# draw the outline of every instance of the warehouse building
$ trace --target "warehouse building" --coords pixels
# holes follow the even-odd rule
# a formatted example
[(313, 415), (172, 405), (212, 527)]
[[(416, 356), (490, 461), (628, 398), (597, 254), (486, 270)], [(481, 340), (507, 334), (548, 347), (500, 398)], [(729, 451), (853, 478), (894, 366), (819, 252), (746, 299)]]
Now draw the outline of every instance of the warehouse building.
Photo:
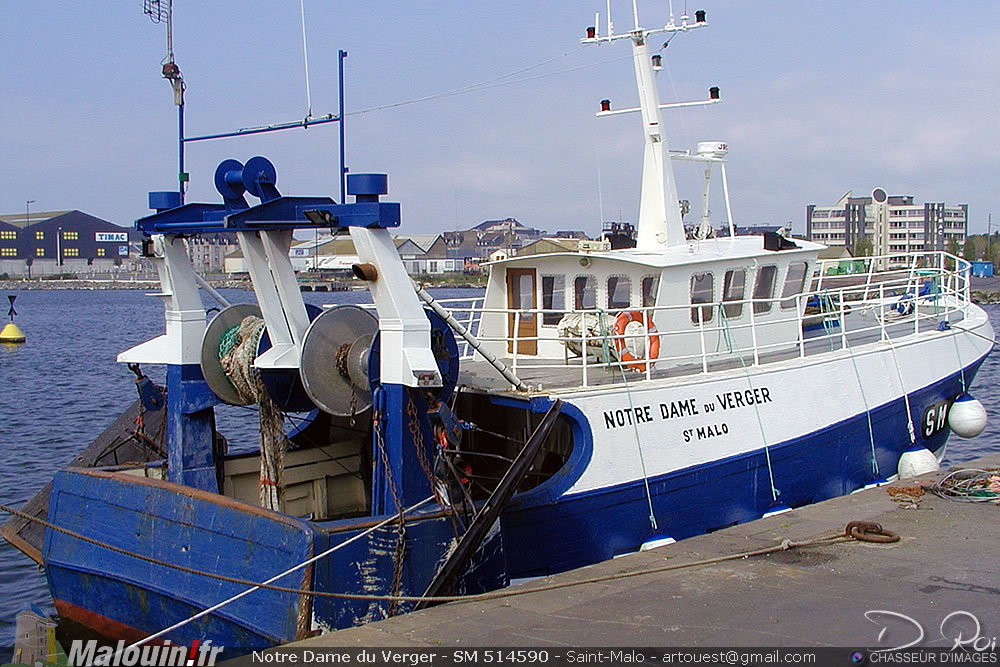
[(111, 272), (130, 269), (130, 242), (140, 241), (140, 233), (76, 210), (0, 216), (0, 272), (15, 276), (29, 275), (38, 276), (68, 273), (81, 275)]

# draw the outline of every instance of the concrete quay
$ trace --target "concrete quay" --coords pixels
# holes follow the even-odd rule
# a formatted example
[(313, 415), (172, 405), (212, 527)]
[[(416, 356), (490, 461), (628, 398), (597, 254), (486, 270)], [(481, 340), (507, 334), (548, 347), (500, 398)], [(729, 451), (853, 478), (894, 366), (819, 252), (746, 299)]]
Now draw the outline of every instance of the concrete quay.
[[(920, 646), (946, 650), (959, 638), (986, 641), (1000, 636), (1000, 570), (997, 565), (1000, 506), (993, 503), (962, 503), (926, 493), (909, 503), (895, 502), (889, 489), (913, 489), (947, 473), (942, 472), (863, 491), (644, 552), (522, 584), (520, 591), (552, 582), (574, 581), (739, 553), (781, 544), (782, 540), (803, 541), (844, 531), (848, 521), (874, 521), (901, 536), (899, 543), (879, 544), (855, 541), (804, 547), (726, 562), (480, 602), (453, 603), (311, 638), (285, 647), (313, 649), (399, 647), (446, 649), (466, 647), (806, 647), (877, 648), (904, 645), (924, 633)], [(1000, 468), (999, 454), (963, 464), (955, 468)]]

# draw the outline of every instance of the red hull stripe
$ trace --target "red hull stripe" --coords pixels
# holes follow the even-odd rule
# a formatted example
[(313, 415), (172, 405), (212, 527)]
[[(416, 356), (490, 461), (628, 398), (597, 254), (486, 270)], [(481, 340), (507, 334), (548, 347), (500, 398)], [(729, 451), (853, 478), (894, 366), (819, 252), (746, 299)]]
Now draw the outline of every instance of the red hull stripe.
[(59, 615), (91, 629), (105, 637), (116, 640), (120, 639), (130, 643), (146, 637), (149, 633), (132, 627), (71, 603), (54, 598), (54, 605)]

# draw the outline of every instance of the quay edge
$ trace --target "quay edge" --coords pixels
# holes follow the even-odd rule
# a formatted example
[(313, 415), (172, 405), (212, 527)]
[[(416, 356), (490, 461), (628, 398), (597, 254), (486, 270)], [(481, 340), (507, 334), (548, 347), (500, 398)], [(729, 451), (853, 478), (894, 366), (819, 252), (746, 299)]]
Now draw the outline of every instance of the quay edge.
[[(1000, 593), (995, 572), (995, 527), (1000, 507), (992, 503), (960, 503), (924, 493), (916, 509), (905, 509), (893, 501), (887, 489), (912, 486), (947, 475), (946, 470), (882, 487), (876, 487), (654, 549), (522, 584), (523, 588), (654, 568), (770, 547), (784, 540), (803, 541), (843, 531), (848, 521), (874, 521), (902, 537), (895, 545), (852, 542), (801, 548), (738, 560), (480, 602), (447, 604), (365, 625), (333, 632), (273, 649), (297, 648), (422, 647), (441, 649), (478, 646), (517, 647), (677, 646), (690, 647), (812, 647), (879, 648), (878, 636), (883, 627), (891, 626), (884, 639), (913, 640), (917, 629), (905, 621), (878, 623), (864, 616), (871, 610), (885, 610), (908, 616), (926, 631), (922, 646), (948, 650), (955, 638), (941, 636), (941, 622), (952, 612), (963, 611), (979, 619), (982, 636), (997, 636), (996, 595)], [(985, 469), (1000, 467), (1000, 453), (951, 467)]]

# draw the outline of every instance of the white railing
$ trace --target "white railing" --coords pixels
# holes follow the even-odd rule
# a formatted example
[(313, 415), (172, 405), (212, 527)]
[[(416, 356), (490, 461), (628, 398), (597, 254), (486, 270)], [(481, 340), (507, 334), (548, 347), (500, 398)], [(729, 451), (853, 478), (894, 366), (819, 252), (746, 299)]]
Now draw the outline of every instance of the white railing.
[[(899, 261), (896, 256), (822, 262), (812, 290), (793, 296), (668, 306), (631, 307), (626, 310), (640, 313), (643, 321), (649, 316), (660, 328), (657, 333), (627, 334), (614, 332), (614, 321), (620, 311), (482, 308), (482, 298), (440, 300), (447, 309), (497, 355), (508, 358), (513, 371), (529, 382), (565, 386), (587, 386), (641, 380), (673, 374), (694, 373), (761, 364), (797, 356), (802, 357), (937, 329), (942, 321), (959, 318), (970, 303), (969, 262), (941, 252), (928, 252)], [(579, 335), (565, 336), (550, 330), (530, 336), (519, 335), (521, 321), (530, 314), (540, 327), (545, 314), (562, 316), (570, 313), (582, 315)], [(640, 336), (645, 356), (629, 361), (621, 359), (617, 350)], [(520, 353), (518, 348), (533, 342), (535, 346), (561, 346), (563, 356)], [(463, 360), (477, 357), (468, 344), (458, 339)], [(742, 315), (736, 319), (726, 318), (726, 307), (742, 307)], [(483, 318), (490, 317), (500, 333), (483, 331)], [(655, 337), (659, 355), (646, 364)], [(685, 326), (669, 329), (659, 323), (683, 322)], [(580, 356), (570, 356), (570, 347), (583, 351)], [(700, 314), (712, 312), (707, 322)], [(781, 306), (794, 301), (795, 308)]]
[[(483, 312), (483, 305), (485, 297), (436, 299), (437, 303), (450, 311), (457, 321), (461, 324), (474, 336), (478, 336)], [(458, 343), (460, 359), (472, 359), (474, 351), (470, 343), (458, 336), (455, 341)]]

